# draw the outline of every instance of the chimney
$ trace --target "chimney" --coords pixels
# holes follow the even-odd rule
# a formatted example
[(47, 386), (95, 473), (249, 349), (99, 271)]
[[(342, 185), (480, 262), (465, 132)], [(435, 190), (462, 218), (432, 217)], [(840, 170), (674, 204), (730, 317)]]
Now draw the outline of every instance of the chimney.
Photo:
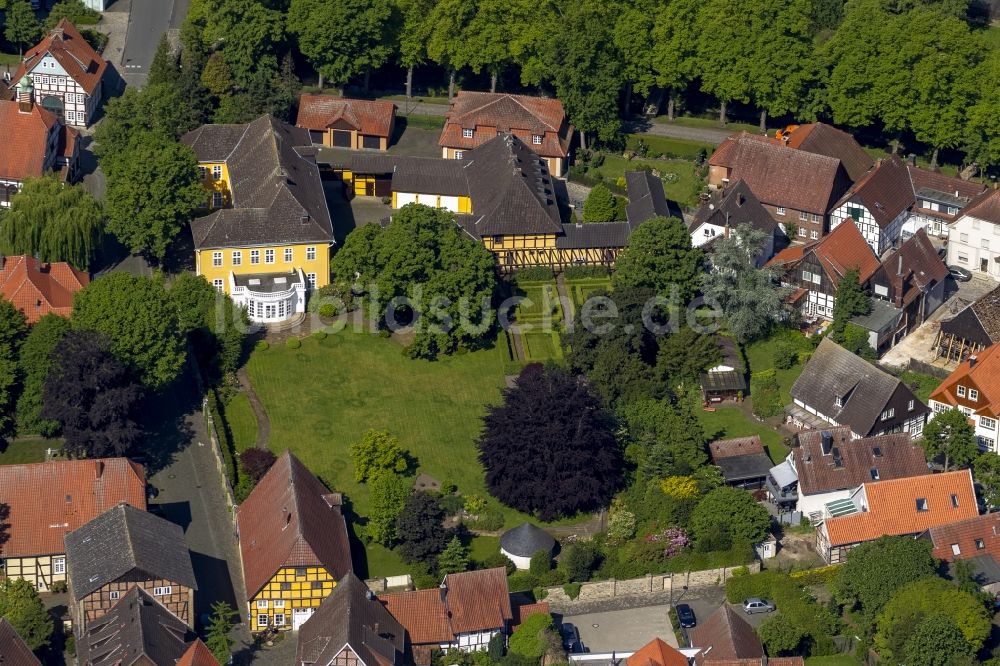
[(832, 448), (832, 434), (827, 430), (822, 430), (821, 433), (821, 449), (823, 455), (830, 455)]
[(897, 269), (897, 276), (902, 278), (903, 272), (902, 270), (903, 266), (903, 258), (900, 252), (898, 256)]
[(907, 157), (907, 162), (910, 166), (915, 167), (917, 166), (916, 161), (916, 155), (912, 153), (910, 153)]
[(103, 473), (104, 465), (103, 461), (99, 460), (95, 460), (95, 479), (101, 479)]
[(18, 84), (17, 89), (18, 112), (24, 114), (31, 113), (33, 109), (33, 86), (31, 80), (26, 74)]
[(969, 357), (969, 365), (970, 369), (974, 368), (977, 362), (977, 355), (973, 355)]

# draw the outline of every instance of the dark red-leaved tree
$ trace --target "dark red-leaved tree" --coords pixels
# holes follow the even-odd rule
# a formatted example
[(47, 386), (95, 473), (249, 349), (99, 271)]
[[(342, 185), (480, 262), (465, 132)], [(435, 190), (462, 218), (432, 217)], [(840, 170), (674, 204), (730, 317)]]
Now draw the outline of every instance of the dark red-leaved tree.
[(141, 388), (123, 363), (111, 353), (109, 339), (102, 334), (87, 329), (68, 332), (53, 350), (49, 371), (43, 390), (43, 406), (41, 418), (59, 422), (65, 442), (64, 449), (72, 456), (96, 457), (125, 454), (139, 441), (142, 431), (132, 416), (141, 394)]
[(514, 388), (504, 390), (502, 404), (490, 408), (484, 419), (483, 432), (478, 442), (479, 458), (486, 471), (486, 485), (491, 493), (507, 505), (547, 520), (598, 509), (606, 505), (621, 482), (623, 462), (621, 450), (613, 434), (613, 419), (601, 407), (600, 401), (580, 378), (562, 369), (535, 365), (524, 369)]
[(276, 459), (275, 455), (269, 450), (256, 448), (251, 448), (239, 454), (239, 463), (241, 471), (256, 482), (262, 478), (274, 463)]

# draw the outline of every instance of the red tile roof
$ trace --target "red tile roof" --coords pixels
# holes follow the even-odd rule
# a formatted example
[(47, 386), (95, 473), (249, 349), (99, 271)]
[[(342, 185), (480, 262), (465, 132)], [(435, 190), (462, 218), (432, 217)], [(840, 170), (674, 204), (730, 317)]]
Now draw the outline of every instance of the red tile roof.
[(219, 666), (219, 662), (215, 658), (204, 643), (200, 639), (196, 639), (190, 645), (188, 649), (176, 663), (176, 666)]
[[(561, 102), (557, 99), (502, 93), (460, 91), (450, 103), (445, 126), (439, 139), (438, 145), (463, 149), (472, 149), (494, 138), (497, 132), (510, 132), (523, 141), (537, 154), (549, 157), (565, 157), (568, 153), (568, 140), (571, 133)], [(464, 138), (462, 129), (490, 128), (496, 131), (477, 131), (472, 138)], [(534, 144), (531, 136), (543, 136), (542, 144)]]
[(655, 638), (636, 652), (626, 660), (627, 666), (688, 666), (688, 659), (677, 649), (671, 646), (659, 638)]
[(524, 620), (533, 615), (540, 614), (550, 614), (550, 607), (548, 603), (543, 601), (534, 603), (512, 606), (513, 615), (512, 626), (515, 627), (520, 625)]
[[(864, 484), (864, 491), (868, 505), (867, 511), (824, 521), (831, 546), (847, 545), (873, 540), (885, 535), (896, 536), (922, 533), (927, 529), (978, 516), (978, 510), (970, 470), (961, 470), (946, 473), (884, 481)], [(917, 499), (926, 500), (926, 510), (917, 510)]]
[(397, 106), (388, 101), (351, 99), (319, 94), (302, 94), (299, 99), (299, 103), (296, 126), (313, 130), (325, 130), (339, 121), (345, 122), (361, 134), (389, 138)]
[(446, 575), (440, 589), (385, 594), (378, 596), (389, 611), (406, 630), (412, 645), (453, 642), (458, 634), (500, 629), (513, 619), (505, 567)]
[(448, 612), (439, 589), (422, 590), (383, 594), (378, 597), (383, 602), (390, 613), (406, 630), (411, 644), (448, 643), (455, 639), (448, 620)]
[(765, 453), (759, 435), (752, 436), (713, 441), (709, 445), (712, 460), (716, 460), (731, 457)]
[(43, 40), (25, 54), (17, 71), (11, 80), (15, 86), (26, 73), (32, 71), (47, 53), (51, 54), (67, 73), (72, 78), (89, 94), (94, 94), (104, 74), (107, 63), (80, 34), (72, 23), (64, 18)]
[(74, 294), (89, 283), (89, 276), (63, 262), (59, 262), (48, 264), (40, 262), (33, 257), (22, 255), (5, 257), (0, 256), (0, 297), (11, 302), (24, 313), (29, 323), (35, 323), (43, 316), (50, 313), (68, 317), (72, 314)]
[(915, 193), (924, 188), (968, 199), (973, 199), (982, 193), (986, 188), (985, 184), (965, 180), (914, 166), (906, 165)]
[(862, 285), (873, 275), (880, 265), (879, 260), (859, 230), (853, 223), (843, 222), (815, 245), (812, 250), (836, 287), (847, 270), (853, 268), (858, 270), (859, 281)]
[(874, 161), (850, 134), (824, 123), (807, 123), (799, 126), (790, 132), (787, 146), (794, 148), (839, 159), (853, 182), (857, 181), (874, 166)]
[[(996, 344), (976, 353), (974, 365), (971, 358), (959, 364), (951, 374), (940, 383), (930, 396), (931, 400), (956, 407), (960, 405), (971, 408), (974, 414), (983, 414), (995, 419), (1000, 413), (1000, 344)], [(956, 390), (958, 385), (975, 388), (980, 392), (975, 402), (970, 401), (968, 396), (959, 398)]]
[(724, 141), (709, 159), (709, 165), (728, 168), (731, 183), (742, 178), (762, 203), (825, 216), (831, 204), (846, 188), (850, 181), (839, 159), (777, 144), (763, 136), (740, 133)]
[(121, 502), (146, 510), (145, 479), (143, 467), (124, 458), (107, 458), (88, 460), (63, 460), (32, 464), (0, 466), (0, 503), (9, 506), (9, 539), (0, 545), (0, 558), (4, 558), (65, 553), (64, 536)]
[(353, 569), (345, 519), (330, 492), (294, 455), (286, 451), (277, 460), (237, 510), (237, 521), (247, 598), (252, 600), (268, 581), (283, 567), (323, 566), (336, 581)]
[(6, 618), (0, 618), (0, 663), (4, 666), (41, 666), (41, 663), (24, 642)]
[(898, 156), (893, 156), (883, 160), (871, 171), (847, 191), (831, 208), (837, 209), (848, 203), (857, 203), (863, 205), (880, 227), (885, 228), (904, 211), (909, 209), (915, 202), (913, 189), (907, 169)]
[(729, 604), (725, 603), (704, 621), (689, 632), (692, 647), (702, 650), (696, 656), (696, 660), (699, 665), (706, 663), (716, 664), (718, 661), (754, 659), (757, 664), (764, 655), (763, 646), (750, 626)]
[(962, 210), (962, 217), (972, 217), (996, 224), (1000, 224), (1000, 189), (993, 188), (988, 190), (977, 197), (973, 200)]
[[(927, 536), (931, 539), (933, 546), (932, 555), (936, 558), (948, 561), (972, 558), (989, 554), (1000, 561), (1000, 513), (990, 513), (965, 520), (930, 528)], [(958, 547), (959, 553), (954, 552), (953, 545)], [(977, 541), (981, 543), (983, 547), (978, 546)]]
[(19, 112), (19, 102), (3, 99), (0, 103), (0, 140), (4, 146), (0, 154), (0, 179), (22, 181), (28, 178), (35, 178), (43, 176), (48, 147), (48, 140), (51, 129), (58, 121), (51, 112), (34, 103), (29, 113)]

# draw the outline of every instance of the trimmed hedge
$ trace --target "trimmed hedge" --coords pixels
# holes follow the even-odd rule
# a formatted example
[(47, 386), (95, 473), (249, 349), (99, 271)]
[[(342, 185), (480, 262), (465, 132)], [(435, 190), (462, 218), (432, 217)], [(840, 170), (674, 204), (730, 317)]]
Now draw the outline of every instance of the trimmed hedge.
[(789, 577), (799, 584), (805, 586), (822, 585), (826, 585), (832, 582), (835, 578), (838, 567), (837, 565), (830, 565), (814, 569), (792, 572)]

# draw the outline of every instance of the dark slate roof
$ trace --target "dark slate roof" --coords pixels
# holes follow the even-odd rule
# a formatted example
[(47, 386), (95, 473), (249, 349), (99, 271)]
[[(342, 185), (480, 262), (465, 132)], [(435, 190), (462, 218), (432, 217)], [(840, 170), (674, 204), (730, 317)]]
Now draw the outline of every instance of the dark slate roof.
[(82, 635), (76, 641), (77, 663), (92, 666), (113, 666), (141, 662), (144, 656), (151, 664), (170, 666), (183, 656), (188, 647), (185, 641), (188, 629), (186, 625), (141, 588), (133, 586), (107, 614), (96, 620), (91, 621)]
[(778, 224), (752, 192), (746, 182), (741, 179), (723, 190), (714, 190), (711, 194), (710, 199), (697, 210), (689, 228), (692, 232), (703, 224), (711, 224), (716, 226), (736, 228), (745, 224), (768, 234), (773, 234)]
[(477, 231), (480, 236), (513, 234), (559, 234), (562, 230), (561, 220), (552, 179), (545, 162), (518, 138), (510, 134), (502, 134), (466, 154), (466, 171)]
[(0, 663), (4, 666), (41, 666), (38, 659), (27, 646), (8, 621), (4, 618), (0, 618)]
[(527, 522), (504, 533), (500, 539), (501, 549), (515, 556), (530, 557), (540, 550), (551, 552), (555, 545), (555, 540), (547, 532), (532, 524)]
[[(824, 338), (815, 351), (790, 391), (792, 397), (813, 408), (840, 424), (850, 426), (854, 433), (864, 436), (870, 433), (887, 403), (899, 387), (909, 391), (899, 380), (838, 345), (828, 338)], [(842, 401), (842, 407), (835, 404), (839, 397)], [(920, 407), (926, 410), (925, 406), (917, 400)]]
[(348, 646), (366, 666), (393, 665), (404, 649), (405, 630), (368, 589), (363, 582), (352, 573), (348, 573), (336, 586), (330, 596), (325, 599), (316, 611), (299, 630), (295, 663), (300, 664), (330, 664)]
[(682, 220), (682, 213), (677, 203), (666, 200), (662, 180), (656, 176), (650, 171), (628, 171), (624, 174), (629, 202), (626, 207), (626, 217), (630, 225), (635, 226), (656, 217), (676, 217)]
[[(992, 554), (985, 554), (963, 560), (971, 566), (973, 579), (978, 585), (983, 586), (1000, 583), (1000, 566)], [(950, 573), (954, 578), (956, 562), (950, 562), (947, 566)]]
[(234, 151), (249, 128), (250, 124), (209, 124), (200, 127), (186, 134), (181, 138), (181, 142), (190, 147), (194, 152), (199, 162), (225, 162), (232, 157)]
[[(798, 434), (797, 439), (799, 445), (792, 450), (800, 491), (804, 495), (813, 495), (854, 488), (877, 479), (882, 481), (926, 475), (930, 473), (926, 462), (923, 448), (912, 442), (909, 434), (902, 432), (872, 437), (854, 438), (849, 427), (833, 427), (821, 430), (808, 430)], [(829, 434), (830, 449), (824, 452), (823, 442), (824, 433)]]
[(966, 307), (950, 319), (941, 322), (941, 331), (946, 335), (954, 334), (960, 339), (964, 339), (987, 347), (1000, 341), (1000, 287), (997, 287)]
[(736, 482), (766, 477), (773, 463), (767, 455), (762, 453), (747, 455), (737, 456), (720, 459), (714, 463), (722, 472), (723, 476), (727, 482)]
[(436, 194), (450, 196), (469, 196), (469, 185), (465, 173), (469, 163), (463, 160), (448, 160), (437, 158), (405, 157), (397, 159), (397, 166), (393, 175), (392, 187), (395, 192)]
[(877, 332), (881, 331), (891, 324), (899, 321), (902, 316), (902, 311), (885, 301), (878, 299), (871, 299), (871, 310), (869, 314), (855, 316), (850, 322), (869, 331)]
[[(300, 155), (294, 148), (310, 144), (308, 130), (293, 127), (266, 115), (246, 125), (245, 130), (230, 146), (224, 160), (228, 167), (232, 191), (233, 205), (192, 221), (191, 226), (196, 248), (233, 247), (280, 243), (333, 242), (332, 224), (317, 165), (312, 158)], [(233, 139), (236, 133), (229, 125), (229, 129), (218, 132), (202, 127), (183, 136), (181, 141), (202, 154), (216, 159), (221, 154), (224, 141)]]
[(605, 223), (568, 224), (562, 225), (562, 234), (556, 237), (556, 249), (601, 248), (622, 248), (627, 246), (631, 230), (630, 223), (622, 222), (609, 222)]
[(164, 519), (126, 504), (120, 504), (65, 536), (65, 542), (69, 578), (75, 598), (79, 600), (131, 571), (137, 570), (150, 579), (164, 579), (197, 590), (189, 551), (185, 543), (183, 531), (179, 526)]

